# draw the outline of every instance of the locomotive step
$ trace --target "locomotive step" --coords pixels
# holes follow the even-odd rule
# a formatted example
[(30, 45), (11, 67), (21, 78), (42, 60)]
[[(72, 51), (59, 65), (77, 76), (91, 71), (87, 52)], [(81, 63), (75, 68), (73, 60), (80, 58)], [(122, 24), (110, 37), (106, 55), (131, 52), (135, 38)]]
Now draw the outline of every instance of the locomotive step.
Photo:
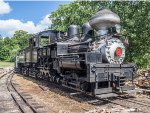
[(132, 90), (136, 88), (135, 87), (134, 85), (130, 86), (121, 86), (116, 89), (121, 89), (123, 92), (128, 90)]
[(120, 79), (120, 81), (126, 81), (126, 79)]
[(119, 95), (115, 93), (106, 93), (108, 94), (104, 94), (96, 95), (97, 98), (106, 98), (113, 97), (117, 97)]

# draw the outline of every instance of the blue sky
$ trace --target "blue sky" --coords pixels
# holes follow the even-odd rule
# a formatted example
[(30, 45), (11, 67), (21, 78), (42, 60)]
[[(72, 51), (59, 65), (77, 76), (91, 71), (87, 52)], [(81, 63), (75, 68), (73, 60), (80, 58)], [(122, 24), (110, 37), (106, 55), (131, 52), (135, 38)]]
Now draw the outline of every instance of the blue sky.
[(14, 35), (15, 30), (20, 30), (18, 29), (26, 30), (30, 33), (35, 33), (43, 30), (47, 28), (51, 23), (51, 22), (52, 21), (48, 20), (48, 14), (49, 14), (53, 11), (55, 11), (58, 7), (59, 9), (59, 5), (63, 4), (67, 4), (70, 2), (68, 1), (6, 1), (0, 0), (0, 33), (3, 37), (10, 36), (10, 37)]
[(11, 19), (9, 18), (17, 19), (25, 21), (29, 21), (30, 20), (36, 23), (38, 23), (42, 18), (43, 17), (48, 14), (50, 14), (50, 13), (58, 8), (60, 4), (66, 4), (70, 2), (68, 1), (42, 1), (44, 2), (40, 1), (8, 1), (9, 4), (12, 9), (12, 10), (9, 14), (3, 15), (0, 16), (0, 19)]

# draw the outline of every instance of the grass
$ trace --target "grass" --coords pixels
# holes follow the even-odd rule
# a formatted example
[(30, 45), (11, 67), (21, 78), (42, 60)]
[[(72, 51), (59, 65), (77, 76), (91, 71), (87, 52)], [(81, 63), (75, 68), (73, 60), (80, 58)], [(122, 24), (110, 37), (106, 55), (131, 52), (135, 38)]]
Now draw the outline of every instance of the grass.
[(10, 67), (14, 67), (14, 62), (8, 62), (0, 61), (0, 68)]

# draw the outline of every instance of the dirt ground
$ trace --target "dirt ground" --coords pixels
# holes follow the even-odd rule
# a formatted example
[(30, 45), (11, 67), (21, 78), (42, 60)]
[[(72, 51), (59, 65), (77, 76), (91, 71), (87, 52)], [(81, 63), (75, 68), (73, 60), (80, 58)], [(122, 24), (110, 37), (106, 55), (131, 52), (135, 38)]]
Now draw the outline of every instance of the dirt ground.
[(53, 90), (53, 87), (49, 88), (50, 87), (44, 86), (41, 84), (42, 83), (33, 79), (21, 76), (15, 75), (13, 78), (13, 82), (17, 84), (19, 91), (28, 93), (29, 94), (30, 94), (35, 101), (46, 108), (47, 110), (48, 108), (48, 112), (45, 113), (52, 113), (52, 111), (55, 113), (133, 113), (135, 109), (131, 108), (130, 109), (126, 109), (118, 105), (114, 105), (109, 103), (94, 105), (95, 104), (91, 104), (87, 101), (78, 101), (72, 98), (69, 98), (68, 95), (63, 95), (63, 90), (61, 93), (60, 89)]

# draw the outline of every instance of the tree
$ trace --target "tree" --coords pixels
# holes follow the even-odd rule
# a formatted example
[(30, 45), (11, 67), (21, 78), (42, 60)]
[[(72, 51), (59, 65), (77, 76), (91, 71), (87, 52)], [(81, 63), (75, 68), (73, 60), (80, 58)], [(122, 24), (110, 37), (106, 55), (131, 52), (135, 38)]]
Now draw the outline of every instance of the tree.
[(27, 47), (28, 47), (28, 44), (29, 38), (33, 35), (28, 33), (28, 32), (22, 30), (18, 30), (18, 32), (17, 30), (11, 39), (12, 43), (13, 44), (8, 46), (12, 49), (11, 50), (10, 52), (9, 50), (10, 56), (8, 60), (10, 61), (14, 61), (15, 59), (15, 57), (19, 50), (23, 49)]
[(18, 32), (17, 30), (11, 39), (13, 40), (13, 43), (18, 44), (20, 48), (21, 49), (22, 49), (28, 46), (28, 40), (32, 35), (33, 34), (28, 34), (28, 32), (22, 30), (18, 30)]
[(0, 39), (0, 48), (1, 46), (0, 53), (0, 60), (3, 61), (14, 61), (15, 59), (15, 57), (19, 50), (20, 50), (27, 47), (28, 45), (28, 38), (32, 36), (31, 34), (28, 34), (28, 32), (21, 30), (17, 31), (16, 31), (14, 35), (12, 35), (14, 36), (10, 38), (8, 37), (3, 38), (5, 39), (1, 38)]

